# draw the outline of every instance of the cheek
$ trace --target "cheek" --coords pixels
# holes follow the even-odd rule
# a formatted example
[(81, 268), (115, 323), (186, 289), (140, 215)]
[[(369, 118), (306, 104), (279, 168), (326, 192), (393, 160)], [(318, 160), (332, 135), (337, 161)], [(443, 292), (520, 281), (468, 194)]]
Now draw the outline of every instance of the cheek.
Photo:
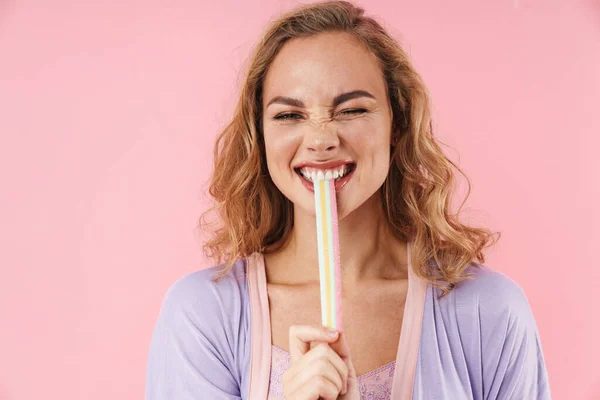
[(356, 124), (355, 126), (346, 128), (346, 137), (348, 141), (355, 150), (364, 155), (370, 154), (374, 156), (381, 157), (384, 152), (389, 156), (390, 142), (390, 133), (384, 124), (363, 124), (363, 126)]
[(280, 166), (289, 164), (295, 153), (298, 146), (297, 141), (293, 135), (288, 132), (280, 130), (270, 130), (265, 132), (265, 146), (267, 161), (269, 166)]

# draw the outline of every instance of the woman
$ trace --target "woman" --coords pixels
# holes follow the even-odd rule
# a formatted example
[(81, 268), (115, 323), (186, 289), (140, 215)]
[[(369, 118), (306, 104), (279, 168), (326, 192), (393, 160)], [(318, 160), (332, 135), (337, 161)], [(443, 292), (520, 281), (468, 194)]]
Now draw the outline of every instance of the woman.
[[(233, 119), (220, 136), (215, 149), (215, 166), (210, 191), (222, 223), (206, 246), (207, 253), (223, 264), (187, 275), (176, 282), (166, 294), (152, 340), (148, 364), (146, 394), (147, 400), (220, 399), (515, 399), (550, 399), (548, 383), (537, 327), (526, 298), (516, 283), (483, 265), (483, 250), (498, 239), (489, 231), (464, 225), (449, 210), (454, 165), (443, 153), (433, 136), (426, 88), (397, 42), (359, 8), (344, 1), (312, 4), (294, 10), (272, 23), (254, 53)], [(336, 171), (343, 296), (344, 332), (331, 332), (320, 326), (319, 283), (314, 201), (311, 178), (319, 171)]]

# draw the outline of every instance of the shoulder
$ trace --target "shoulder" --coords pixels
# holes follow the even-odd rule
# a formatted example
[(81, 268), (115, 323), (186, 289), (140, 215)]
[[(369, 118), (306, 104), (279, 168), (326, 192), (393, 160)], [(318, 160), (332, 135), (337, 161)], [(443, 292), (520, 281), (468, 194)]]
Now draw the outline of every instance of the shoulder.
[[(469, 279), (457, 284), (448, 296), (448, 301), (444, 308), (449, 312), (456, 313), (460, 325), (472, 325), (474, 320), (477, 321), (478, 328), (483, 334), (488, 333), (492, 335), (498, 330), (502, 330), (507, 334), (518, 334), (535, 333), (537, 328), (534, 316), (525, 292), (517, 282), (502, 273), (482, 264), (472, 264), (467, 271), (471, 275)], [(444, 299), (439, 302), (443, 303)]]
[(193, 304), (199, 301), (207, 301), (212, 302), (217, 300), (222, 297), (226, 300), (228, 298), (237, 297), (246, 291), (246, 263), (245, 259), (240, 259), (235, 262), (230, 270), (219, 280), (216, 279), (218, 274), (225, 266), (225, 264), (213, 266), (187, 274), (177, 279), (168, 289), (165, 295), (165, 300), (174, 303), (182, 305), (187, 304)]
[(223, 364), (238, 370), (241, 361), (247, 359), (250, 318), (250, 310), (246, 280), (246, 259), (240, 259), (234, 263), (232, 267), (221, 280), (215, 280), (217, 274), (225, 265), (214, 266), (187, 274), (176, 280), (169, 288), (164, 296), (157, 323), (155, 334), (159, 343), (175, 343), (179, 349), (184, 349), (191, 354), (195, 354), (201, 346), (209, 354), (217, 355)]
[(467, 270), (471, 278), (460, 283), (454, 289), (456, 298), (458, 299), (476, 303), (481, 313), (502, 314), (508, 313), (515, 317), (526, 317), (531, 313), (529, 303), (525, 293), (518, 283), (501, 272), (492, 269), (482, 264), (474, 264)]
[(188, 331), (188, 341), (200, 335), (212, 346), (223, 350), (231, 346), (238, 349), (243, 348), (248, 334), (250, 322), (250, 310), (246, 280), (246, 259), (240, 259), (234, 263), (232, 267), (221, 280), (216, 280), (216, 274), (226, 265), (219, 265), (189, 273), (176, 280), (168, 289), (163, 299), (160, 310), (158, 325), (177, 336), (181, 336)]
[(227, 315), (233, 316), (239, 314), (247, 301), (246, 262), (243, 258), (235, 262), (232, 267), (220, 280), (216, 280), (217, 275), (225, 266), (224, 264), (213, 266), (187, 274), (177, 279), (168, 289), (164, 297), (161, 308), (161, 313), (172, 313), (183, 312), (189, 315), (198, 315), (206, 318), (212, 315), (220, 317)]

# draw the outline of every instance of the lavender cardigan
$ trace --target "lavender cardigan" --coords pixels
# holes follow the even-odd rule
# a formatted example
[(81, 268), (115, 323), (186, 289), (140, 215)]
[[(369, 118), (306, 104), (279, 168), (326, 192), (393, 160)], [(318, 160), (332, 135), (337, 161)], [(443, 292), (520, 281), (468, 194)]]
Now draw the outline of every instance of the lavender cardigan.
[[(476, 400), (491, 399), (539, 400), (551, 398), (546, 369), (537, 326), (525, 295), (515, 282), (483, 265), (472, 266), (474, 279), (461, 283), (444, 298), (438, 300), (437, 289), (423, 281), (409, 269), (409, 286), (392, 387), (392, 400), (472, 399)], [(170, 400), (233, 399), (266, 400), (270, 373), (271, 340), (269, 310), (263, 257), (259, 253), (236, 262), (226, 278), (217, 283), (210, 280), (218, 267), (201, 270), (182, 277), (171, 286), (165, 296), (152, 337), (146, 373), (146, 400)]]

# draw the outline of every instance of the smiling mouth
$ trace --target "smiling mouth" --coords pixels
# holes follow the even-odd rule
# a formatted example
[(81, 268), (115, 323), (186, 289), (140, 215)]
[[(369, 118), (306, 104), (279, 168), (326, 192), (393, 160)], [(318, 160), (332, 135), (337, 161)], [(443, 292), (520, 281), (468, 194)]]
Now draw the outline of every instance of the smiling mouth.
[(294, 168), (295, 171), (300, 177), (312, 182), (319, 179), (333, 179), (334, 181), (338, 181), (353, 172), (356, 168), (356, 163), (349, 163), (335, 168), (322, 169), (318, 168), (310, 167)]

